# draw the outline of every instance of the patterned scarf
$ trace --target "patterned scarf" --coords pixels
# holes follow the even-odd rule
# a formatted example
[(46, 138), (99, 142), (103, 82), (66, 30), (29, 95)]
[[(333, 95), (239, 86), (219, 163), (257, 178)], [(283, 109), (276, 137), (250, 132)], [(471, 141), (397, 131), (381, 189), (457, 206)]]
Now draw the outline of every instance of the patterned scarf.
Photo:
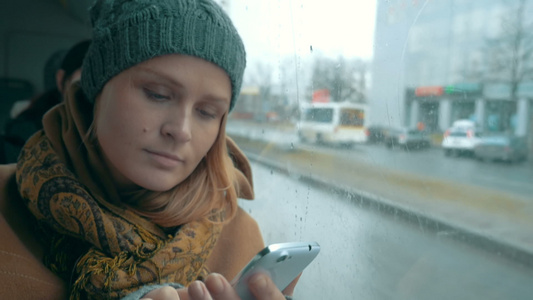
[[(19, 158), (16, 175), (19, 191), (30, 211), (43, 225), (43, 229), (50, 237), (51, 253), (44, 258), (52, 270), (63, 274), (65, 279), (72, 282), (71, 300), (83, 296), (92, 299), (120, 298), (146, 284), (175, 282), (186, 286), (191, 282), (208, 274), (205, 264), (221, 232), (222, 225), (204, 219), (183, 225), (171, 234), (167, 234), (159, 227), (129, 210), (119, 203), (120, 197), (109, 176), (97, 150), (86, 146), (82, 141), (92, 118), (92, 106), (82, 98), (81, 91), (73, 90), (65, 103), (55, 107), (44, 117), (44, 132), (37, 133), (27, 142)], [(248, 161), (241, 162), (244, 174), (239, 172), (241, 187), (239, 195), (244, 198), (253, 199)]]

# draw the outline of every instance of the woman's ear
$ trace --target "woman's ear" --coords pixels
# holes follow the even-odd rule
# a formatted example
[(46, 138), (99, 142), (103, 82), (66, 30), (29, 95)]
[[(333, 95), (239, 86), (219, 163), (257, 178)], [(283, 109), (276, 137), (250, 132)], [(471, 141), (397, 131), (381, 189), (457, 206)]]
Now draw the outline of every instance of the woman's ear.
[(63, 93), (63, 79), (65, 75), (65, 71), (63, 69), (59, 69), (56, 73), (56, 84), (57, 88), (62, 95)]

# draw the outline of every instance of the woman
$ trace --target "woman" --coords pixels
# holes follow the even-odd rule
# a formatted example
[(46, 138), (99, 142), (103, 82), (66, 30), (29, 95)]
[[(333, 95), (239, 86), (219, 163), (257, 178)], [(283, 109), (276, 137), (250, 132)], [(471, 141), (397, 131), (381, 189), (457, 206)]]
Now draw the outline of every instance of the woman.
[[(3, 193), (11, 193), (1, 212), (17, 236), (36, 257), (43, 257), (46, 266), (68, 286), (70, 298), (94, 298), (149, 297), (153, 299), (239, 299), (228, 282), (264, 246), (256, 222), (237, 206), (236, 197), (254, 198), (249, 164), (238, 148), (225, 134), (226, 117), (236, 103), (246, 62), (243, 43), (229, 18), (218, 5), (209, 0), (114, 0), (95, 2), (90, 12), (94, 35), (82, 68), (81, 88), (72, 88), (64, 103), (49, 111), (43, 119), (44, 129), (33, 136), (23, 148), (16, 167), (16, 187), (11, 179)], [(285, 299), (265, 274), (250, 279), (249, 286), (258, 299)], [(23, 228), (8, 216), (25, 212), (19, 206), (22, 201), (37, 221), (37, 226), (26, 223)], [(44, 243), (35, 243), (37, 234)], [(25, 274), (24, 278), (39, 276)], [(284, 292), (292, 293), (292, 287)]]

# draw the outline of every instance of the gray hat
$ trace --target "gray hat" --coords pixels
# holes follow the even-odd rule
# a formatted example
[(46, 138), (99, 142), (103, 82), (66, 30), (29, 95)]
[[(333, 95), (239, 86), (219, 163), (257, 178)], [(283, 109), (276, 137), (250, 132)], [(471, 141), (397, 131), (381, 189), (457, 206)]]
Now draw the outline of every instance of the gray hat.
[(243, 74), (246, 64), (246, 55), (244, 45), (237, 31), (229, 17), (218, 4), (210, 0), (98, 0), (90, 10), (93, 33), (92, 43), (83, 63), (81, 85), (89, 101), (93, 102), (107, 81), (124, 70), (149, 59), (166, 54), (181, 54), (195, 56), (213, 63), (225, 70), (231, 81), (232, 89), (231, 110), (234, 106), (241, 87)]

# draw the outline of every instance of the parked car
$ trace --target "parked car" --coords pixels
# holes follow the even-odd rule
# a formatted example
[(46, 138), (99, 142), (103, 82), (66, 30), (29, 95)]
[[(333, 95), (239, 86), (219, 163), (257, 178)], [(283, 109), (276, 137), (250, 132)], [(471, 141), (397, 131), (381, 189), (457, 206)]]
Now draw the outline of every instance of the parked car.
[(495, 161), (518, 162), (527, 160), (528, 152), (526, 139), (510, 135), (492, 135), (490, 136), (485, 136), (480, 139), (476, 145), (474, 150), (474, 154), (477, 159), (484, 161), (485, 160)]
[(445, 155), (448, 156), (453, 154), (457, 155), (462, 154), (468, 154), (470, 155), (474, 153), (474, 149), (479, 140), (481, 136), (481, 131), (476, 125), (474, 121), (468, 120), (456, 120), (452, 125), (452, 127), (445, 131), (441, 145), (444, 150)]
[(425, 131), (421, 131), (416, 129), (400, 128), (398, 129), (391, 129), (387, 131), (384, 140), (385, 145), (389, 148), (397, 147), (401, 147), (407, 150), (420, 149), (427, 148), (431, 146), (431, 141), (428, 135)]
[(388, 130), (388, 128), (383, 126), (373, 125), (368, 127), (367, 128), (367, 143), (380, 143), (384, 142), (386, 134)]

